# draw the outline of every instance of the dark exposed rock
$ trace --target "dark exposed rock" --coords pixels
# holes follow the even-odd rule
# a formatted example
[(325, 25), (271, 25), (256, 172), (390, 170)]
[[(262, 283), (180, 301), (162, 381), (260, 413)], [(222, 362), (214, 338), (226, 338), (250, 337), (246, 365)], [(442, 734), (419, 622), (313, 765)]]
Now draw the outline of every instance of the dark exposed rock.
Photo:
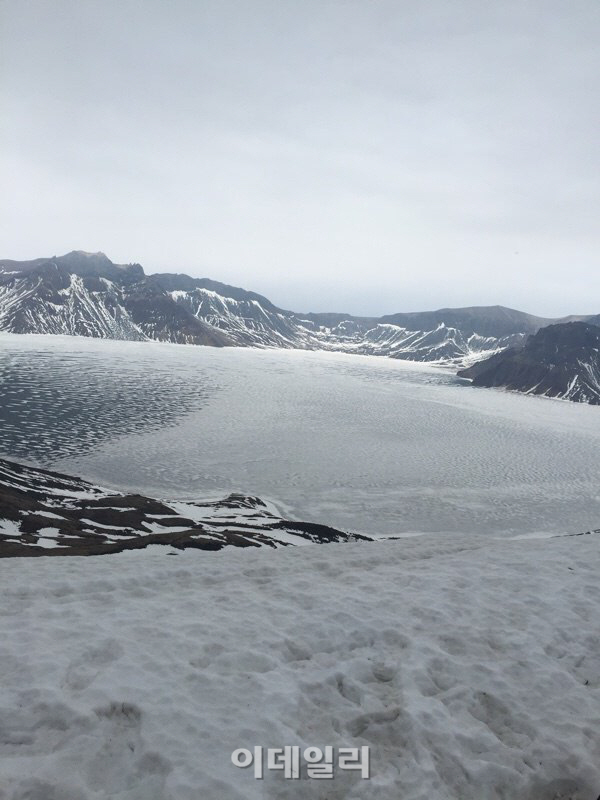
[(0, 459), (0, 557), (29, 556), (97, 555), (144, 548), (150, 545), (166, 545), (177, 550), (189, 548), (218, 550), (226, 546), (247, 547), (277, 547), (306, 542), (323, 543), (364, 539), (368, 537), (341, 531), (322, 525), (284, 520), (270, 507), (258, 498), (232, 494), (220, 501), (211, 501), (200, 504), (162, 501), (136, 494), (122, 494), (103, 489), (80, 479)]
[(571, 322), (543, 328), (529, 337), (523, 347), (509, 349), (458, 373), (460, 377), (470, 378), (475, 386), (500, 387), (527, 393), (600, 405), (600, 327), (585, 322)]

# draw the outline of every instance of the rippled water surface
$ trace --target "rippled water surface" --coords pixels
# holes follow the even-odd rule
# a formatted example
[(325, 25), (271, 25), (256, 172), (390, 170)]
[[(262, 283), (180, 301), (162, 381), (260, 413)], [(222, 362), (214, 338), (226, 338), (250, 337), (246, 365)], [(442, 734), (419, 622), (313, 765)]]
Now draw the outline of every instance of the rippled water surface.
[(190, 500), (236, 490), (273, 499), (291, 515), (352, 529), (383, 533), (478, 531), (519, 534), (543, 531), (577, 531), (600, 526), (600, 408), (473, 388), (444, 370), (386, 359), (323, 353), (208, 348), (57, 337), (15, 336), (0, 334), (0, 453), (83, 476), (106, 485)]

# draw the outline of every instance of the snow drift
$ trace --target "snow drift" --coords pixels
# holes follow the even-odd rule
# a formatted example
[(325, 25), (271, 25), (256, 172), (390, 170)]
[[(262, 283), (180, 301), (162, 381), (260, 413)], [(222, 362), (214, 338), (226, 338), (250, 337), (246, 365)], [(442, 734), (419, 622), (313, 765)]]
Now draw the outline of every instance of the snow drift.
[[(0, 563), (4, 593), (0, 632), (2, 652), (0, 797), (4, 800), (263, 800), (267, 799), (335, 800), (596, 800), (600, 791), (600, 587), (600, 536), (590, 535), (546, 539), (490, 542), (489, 538), (428, 536), (394, 541), (266, 550), (186, 551), (173, 557), (152, 549), (89, 559), (6, 559)], [(331, 780), (284, 780), (282, 774), (266, 770), (263, 781), (230, 764), (233, 749), (289, 745), (371, 748), (371, 779), (344, 771)]]

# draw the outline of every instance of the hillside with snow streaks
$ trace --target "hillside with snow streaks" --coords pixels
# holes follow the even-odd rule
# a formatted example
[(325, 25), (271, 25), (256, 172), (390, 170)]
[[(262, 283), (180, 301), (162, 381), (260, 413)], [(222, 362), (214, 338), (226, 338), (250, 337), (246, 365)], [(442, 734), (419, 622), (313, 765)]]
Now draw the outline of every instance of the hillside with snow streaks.
[(100, 278), (95, 291), (85, 286), (83, 278), (72, 274), (65, 277), (65, 281), (54, 281), (54, 293), (43, 275), (16, 276), (0, 285), (0, 329), (9, 332), (79, 335), (113, 339), (142, 340), (146, 338), (141, 330), (133, 321), (124, 305), (121, 292), (108, 279)]
[(318, 349), (351, 352), (366, 355), (377, 355), (416, 361), (447, 363), (467, 363), (473, 359), (485, 357), (526, 338), (524, 333), (506, 337), (484, 337), (474, 333), (467, 333), (441, 323), (433, 330), (411, 330), (389, 323), (379, 324), (369, 320), (346, 320), (333, 327), (324, 326), (291, 313), (263, 306), (257, 299), (237, 300), (205, 288), (196, 288), (191, 291), (176, 290), (171, 292), (173, 299), (205, 323), (219, 329), (238, 345), (267, 346)]
[(363, 326), (350, 335), (345, 332), (346, 325), (341, 325), (331, 331), (317, 333), (317, 338), (321, 340), (323, 349), (339, 349), (364, 355), (377, 355), (406, 360), (445, 364), (467, 364), (475, 360), (483, 358), (525, 339), (526, 333), (516, 333), (511, 336), (499, 337), (485, 336), (447, 326), (442, 321), (433, 330), (413, 330), (390, 323), (378, 323), (372, 327)]
[(314, 337), (290, 314), (264, 307), (258, 300), (252, 299), (239, 300), (219, 294), (211, 289), (196, 288), (189, 292), (178, 290), (171, 292), (171, 297), (180, 305), (190, 312), (198, 319), (226, 334), (231, 341), (242, 346), (269, 346), (289, 348), (305, 347), (310, 349), (316, 345)]
[(474, 386), (501, 387), (525, 393), (596, 405), (600, 405), (600, 327), (582, 322), (573, 322), (543, 328), (527, 340), (523, 347), (509, 349), (458, 373), (460, 377), (471, 378)]
[(175, 303), (160, 286), (147, 280), (141, 268), (136, 265), (118, 267), (101, 254), (95, 259), (84, 253), (79, 261), (68, 256), (49, 260), (20, 271), (14, 269), (14, 262), (0, 263), (5, 268), (0, 274), (0, 330), (15, 333), (61, 334), (127, 340), (154, 340), (178, 343), (220, 346), (233, 344), (227, 337)]

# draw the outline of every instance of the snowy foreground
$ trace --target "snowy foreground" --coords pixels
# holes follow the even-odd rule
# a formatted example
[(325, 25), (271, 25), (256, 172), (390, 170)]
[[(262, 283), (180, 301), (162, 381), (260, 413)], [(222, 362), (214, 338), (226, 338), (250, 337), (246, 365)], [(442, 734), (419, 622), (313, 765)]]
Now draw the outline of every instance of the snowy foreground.
[[(89, 558), (13, 558), (0, 562), (3, 588), (0, 669), (2, 674), (0, 792), (2, 800), (76, 800), (106, 798), (121, 800), (241, 800), (268, 798), (431, 800), (554, 800), (558, 799), (597, 800), (600, 787), (600, 535), (505, 541), (433, 536), (374, 543), (349, 543), (297, 548), (167, 554), (167, 547)], [(230, 763), (232, 749), (275, 746), (371, 747), (371, 778), (336, 769), (334, 780), (285, 780), (282, 772), (266, 771), (263, 781)]]

